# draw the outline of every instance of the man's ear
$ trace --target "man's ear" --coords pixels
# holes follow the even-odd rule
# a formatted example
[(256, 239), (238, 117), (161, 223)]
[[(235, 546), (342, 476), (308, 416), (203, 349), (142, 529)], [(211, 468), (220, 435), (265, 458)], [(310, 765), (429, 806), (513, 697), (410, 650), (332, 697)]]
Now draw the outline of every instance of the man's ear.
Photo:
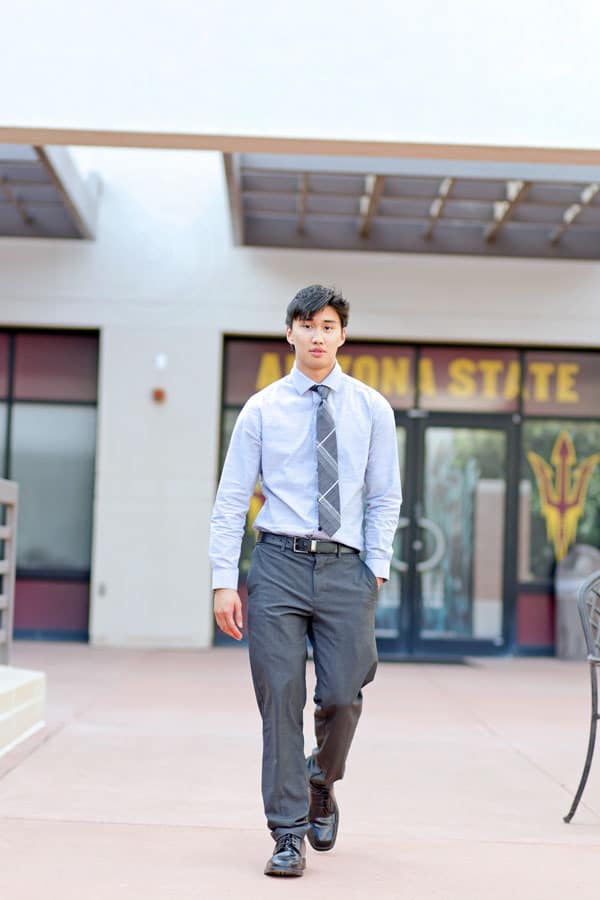
[(292, 336), (292, 332), (291, 328), (288, 327), (286, 330), (286, 338), (292, 349), (294, 348), (294, 344), (291, 338)]
[(339, 346), (338, 344), (338, 349), (345, 343), (346, 337), (346, 329), (342, 327), (341, 332), (341, 340)]

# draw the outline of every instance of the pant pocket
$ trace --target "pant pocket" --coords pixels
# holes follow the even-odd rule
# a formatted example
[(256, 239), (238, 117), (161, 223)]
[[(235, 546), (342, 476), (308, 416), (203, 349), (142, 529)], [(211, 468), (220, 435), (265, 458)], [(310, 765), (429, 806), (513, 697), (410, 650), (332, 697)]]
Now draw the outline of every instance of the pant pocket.
[(361, 561), (363, 566), (366, 571), (370, 584), (371, 588), (378, 592), (379, 586), (376, 576), (365, 562)]

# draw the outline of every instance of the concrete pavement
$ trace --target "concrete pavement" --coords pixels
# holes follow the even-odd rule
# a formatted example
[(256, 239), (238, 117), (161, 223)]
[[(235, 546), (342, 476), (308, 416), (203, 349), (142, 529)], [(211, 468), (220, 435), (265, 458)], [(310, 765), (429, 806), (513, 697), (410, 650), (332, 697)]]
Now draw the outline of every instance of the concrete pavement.
[[(260, 728), (244, 650), (176, 651), (116, 650), (64, 644), (16, 643), (12, 664), (48, 673), (48, 719), (46, 729), (0, 759), (0, 896), (13, 900), (66, 898), (147, 900), (293, 897), (395, 898), (460, 900), (573, 896), (596, 899), (596, 863), (600, 849), (600, 748), (582, 804), (571, 826), (562, 822), (582, 770), (589, 717), (589, 693), (587, 665), (546, 659), (478, 660), (469, 665), (381, 664), (375, 683), (366, 689), (364, 715), (349, 759), (347, 777), (337, 789), (341, 810), (340, 833), (335, 851), (319, 855), (309, 848), (307, 873), (299, 880), (266, 879), (261, 871), (273, 845), (265, 829), (259, 790)], [(307, 750), (311, 745), (311, 715), (306, 706)]]

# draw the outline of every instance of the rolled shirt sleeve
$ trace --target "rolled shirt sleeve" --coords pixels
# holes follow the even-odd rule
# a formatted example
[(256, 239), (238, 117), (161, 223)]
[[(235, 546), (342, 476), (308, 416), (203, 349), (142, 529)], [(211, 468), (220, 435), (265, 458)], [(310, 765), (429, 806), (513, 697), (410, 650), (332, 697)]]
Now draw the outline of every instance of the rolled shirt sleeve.
[(366, 557), (365, 562), (375, 576), (387, 580), (389, 576), (394, 537), (398, 524), (402, 496), (400, 478), (396, 429), (393, 410), (389, 404), (383, 397), (379, 396), (373, 414), (373, 421), (365, 481), (365, 520), (364, 525)]
[(219, 484), (211, 519), (209, 546), (209, 554), (212, 571), (212, 589), (227, 588), (238, 590), (239, 560), (247, 512), (261, 468), (261, 422), (260, 409), (252, 397), (241, 411), (234, 427)]

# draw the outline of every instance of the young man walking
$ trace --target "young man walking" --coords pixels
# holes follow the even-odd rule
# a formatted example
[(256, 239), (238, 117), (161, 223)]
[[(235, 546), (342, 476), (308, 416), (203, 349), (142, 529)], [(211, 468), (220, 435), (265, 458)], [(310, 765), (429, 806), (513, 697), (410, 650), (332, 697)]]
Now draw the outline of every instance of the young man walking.
[[(249, 501), (259, 477), (266, 502), (254, 522), (259, 535), (248, 575), (248, 636), (252, 679), (263, 723), (262, 793), (268, 825), (276, 844), (264, 871), (266, 875), (301, 876), (305, 867), (305, 835), (315, 850), (326, 851), (334, 847), (340, 818), (332, 784), (343, 776), (346, 759), (361, 711), (363, 686), (373, 680), (377, 664), (374, 619), (378, 588), (388, 578), (393, 540), (398, 521), (401, 498), (395, 424), (391, 407), (379, 393), (343, 373), (335, 356), (345, 340), (350, 305), (339, 293), (318, 284), (300, 290), (286, 309), (287, 340), (295, 351), (295, 364), (290, 374), (251, 397), (238, 417), (227, 454), (212, 516), (210, 545), (216, 622), (222, 631), (239, 640), (242, 636), (242, 608), (237, 589), (240, 548)], [(316, 674), (315, 707), (316, 748), (305, 761), (302, 721), (305, 695), (306, 636), (312, 643)]]

